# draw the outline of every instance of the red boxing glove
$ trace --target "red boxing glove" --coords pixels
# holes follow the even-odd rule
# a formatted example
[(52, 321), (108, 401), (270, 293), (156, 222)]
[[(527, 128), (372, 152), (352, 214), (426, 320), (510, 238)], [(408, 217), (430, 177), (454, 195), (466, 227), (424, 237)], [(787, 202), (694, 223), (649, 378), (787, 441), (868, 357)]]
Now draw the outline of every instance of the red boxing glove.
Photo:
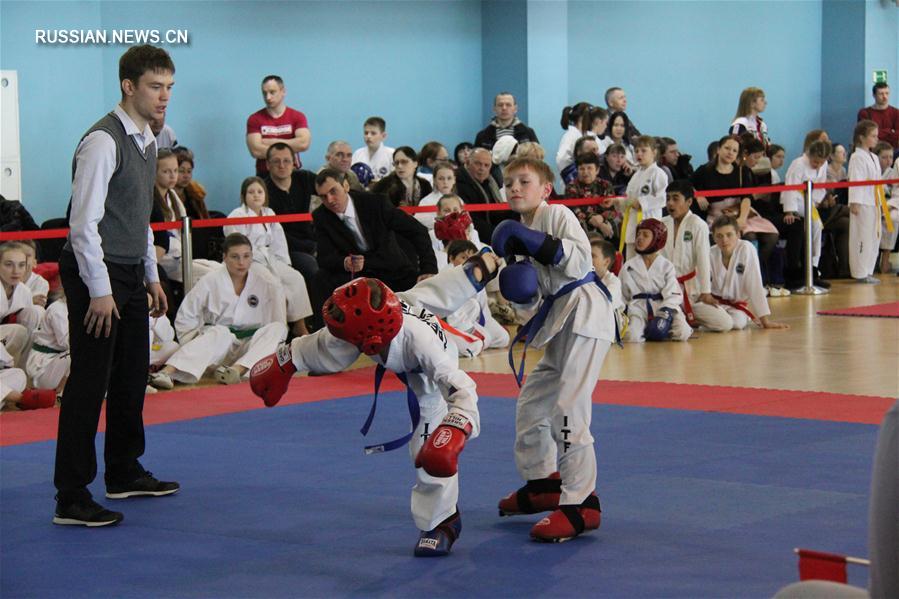
[(271, 407), (277, 404), (286, 391), (291, 378), (297, 370), (292, 360), (289, 344), (281, 344), (275, 353), (265, 357), (256, 363), (250, 371), (250, 384), (252, 392), (262, 398), (266, 406)]
[(416, 467), (422, 467), (429, 475), (444, 478), (456, 475), (458, 467), (458, 457), (464, 447), (467, 438), (471, 432), (472, 426), (468, 418), (458, 413), (448, 413), (444, 418), (440, 426), (435, 429), (418, 453), (415, 464)]
[(54, 407), (56, 402), (56, 393), (55, 389), (29, 389), (23, 392), (19, 404), (20, 409), (25, 410), (45, 409), (46, 408)]

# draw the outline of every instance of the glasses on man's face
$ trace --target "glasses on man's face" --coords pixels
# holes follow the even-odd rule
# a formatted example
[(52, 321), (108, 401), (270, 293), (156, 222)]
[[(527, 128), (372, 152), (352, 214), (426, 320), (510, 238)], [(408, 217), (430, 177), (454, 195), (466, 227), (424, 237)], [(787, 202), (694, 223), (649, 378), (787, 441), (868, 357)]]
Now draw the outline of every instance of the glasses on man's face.
[(394, 167), (395, 166), (405, 166), (410, 164), (414, 162), (413, 161), (408, 159), (398, 159), (393, 162)]

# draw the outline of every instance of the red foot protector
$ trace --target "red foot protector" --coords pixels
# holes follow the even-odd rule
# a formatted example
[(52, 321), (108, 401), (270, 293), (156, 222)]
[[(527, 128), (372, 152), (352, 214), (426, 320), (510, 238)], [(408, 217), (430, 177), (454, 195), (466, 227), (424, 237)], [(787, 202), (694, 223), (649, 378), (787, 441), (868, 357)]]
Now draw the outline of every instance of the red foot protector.
[(441, 425), (437, 427), (420, 450), (415, 462), (415, 467), (422, 467), (430, 475), (436, 477), (450, 477), (456, 474), (458, 467), (458, 456), (464, 448), (466, 440), (472, 429), (472, 425), (466, 417), (458, 413), (448, 413), (444, 418)]
[(530, 480), (522, 487), (508, 495), (499, 502), (499, 516), (509, 516), (523, 514), (531, 514), (558, 509), (561, 492), (561, 478), (559, 472), (553, 472), (548, 478)]
[(601, 520), (601, 510), (598, 498), (594, 491), (580, 506), (564, 505), (533, 526), (529, 534), (533, 539), (543, 542), (562, 542), (570, 540), (585, 531), (599, 529)]

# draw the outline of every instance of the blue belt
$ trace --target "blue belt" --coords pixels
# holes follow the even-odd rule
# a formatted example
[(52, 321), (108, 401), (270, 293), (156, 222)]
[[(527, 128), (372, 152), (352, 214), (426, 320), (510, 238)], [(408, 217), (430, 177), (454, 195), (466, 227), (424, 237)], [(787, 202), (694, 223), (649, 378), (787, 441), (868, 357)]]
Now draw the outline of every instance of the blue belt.
[[(522, 383), (526, 353), (528, 346), (544, 323), (546, 318), (554, 303), (557, 299), (566, 295), (575, 289), (591, 282), (596, 284), (611, 304), (612, 296), (608, 289), (593, 270), (580, 280), (568, 283), (557, 292), (544, 298), (536, 314), (523, 326), (519, 330), (509, 347), (508, 357), (510, 366), (520, 388)], [(513, 355), (513, 347), (524, 337), (525, 345), (522, 354), (518, 371), (516, 372)], [(616, 332), (616, 343), (621, 343), (616, 318), (615, 322)]]
[(651, 300), (662, 300), (663, 298), (662, 294), (658, 293), (641, 293), (633, 295), (633, 299), (644, 299), (646, 302), (647, 320), (654, 318), (654, 312), (651, 304)]
[[(407, 393), (407, 403), (412, 426), (412, 430), (407, 434), (401, 437), (385, 443), (367, 446), (363, 449), (366, 455), (394, 450), (408, 443), (412, 437), (420, 421), (420, 409), (417, 397), (409, 384), (405, 373), (394, 373), (406, 387)], [(375, 374), (373, 403), (366, 421), (360, 431), (363, 436), (367, 435), (376, 412), (378, 395), (382, 380), (386, 370), (383, 365), (378, 364), (376, 368)]]

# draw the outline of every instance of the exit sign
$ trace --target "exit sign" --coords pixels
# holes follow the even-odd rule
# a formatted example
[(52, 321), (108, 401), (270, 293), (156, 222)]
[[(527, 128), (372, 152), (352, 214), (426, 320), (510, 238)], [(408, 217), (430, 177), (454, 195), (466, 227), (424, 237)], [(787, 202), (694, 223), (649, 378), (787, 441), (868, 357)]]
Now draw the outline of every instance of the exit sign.
[(887, 83), (887, 70), (873, 70), (873, 83)]

